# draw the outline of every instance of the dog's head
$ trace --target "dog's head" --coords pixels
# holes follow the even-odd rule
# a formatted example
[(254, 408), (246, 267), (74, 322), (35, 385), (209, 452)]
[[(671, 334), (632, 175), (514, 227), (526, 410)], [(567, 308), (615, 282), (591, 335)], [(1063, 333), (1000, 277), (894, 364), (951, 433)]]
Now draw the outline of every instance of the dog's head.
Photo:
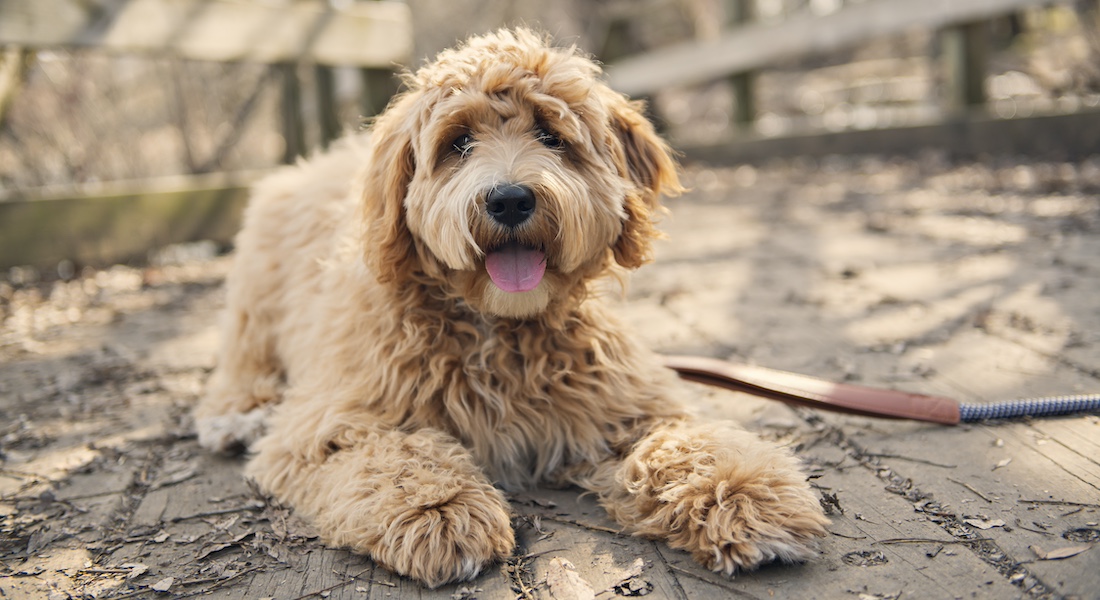
[(582, 298), (587, 282), (609, 270), (613, 262), (634, 269), (648, 260), (660, 194), (681, 191), (675, 165), (667, 147), (641, 112), (642, 106), (609, 89), (600, 79), (599, 67), (573, 49), (554, 48), (532, 32), (521, 29), (474, 38), (458, 49), (447, 51), (407, 79), (408, 90), (394, 100), (372, 128), (372, 154), (365, 180), (366, 260), (380, 282), (399, 286), (410, 281), (428, 282), (484, 313), (517, 318), (535, 316), (553, 304)]

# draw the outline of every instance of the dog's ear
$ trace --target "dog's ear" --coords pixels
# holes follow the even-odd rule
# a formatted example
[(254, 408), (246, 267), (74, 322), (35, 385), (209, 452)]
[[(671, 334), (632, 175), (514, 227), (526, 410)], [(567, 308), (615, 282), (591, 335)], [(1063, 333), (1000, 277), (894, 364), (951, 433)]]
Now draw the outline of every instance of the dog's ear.
[(415, 244), (406, 222), (404, 202), (415, 168), (415, 158), (412, 145), (410, 117), (416, 100), (415, 93), (408, 93), (396, 99), (375, 122), (371, 129), (369, 161), (365, 174), (362, 206), (365, 229), (364, 259), (380, 283), (388, 283), (398, 281), (409, 275), (417, 266)]
[(615, 259), (622, 267), (637, 268), (651, 259), (651, 242), (660, 236), (654, 222), (660, 208), (659, 198), (662, 194), (674, 195), (683, 191), (678, 176), (678, 168), (668, 145), (656, 132), (652, 124), (644, 115), (644, 102), (621, 99), (611, 105), (611, 126), (617, 137), (622, 149), (622, 162), (619, 166), (621, 172), (635, 185), (627, 194), (624, 203), (626, 215), (622, 233), (613, 248)]

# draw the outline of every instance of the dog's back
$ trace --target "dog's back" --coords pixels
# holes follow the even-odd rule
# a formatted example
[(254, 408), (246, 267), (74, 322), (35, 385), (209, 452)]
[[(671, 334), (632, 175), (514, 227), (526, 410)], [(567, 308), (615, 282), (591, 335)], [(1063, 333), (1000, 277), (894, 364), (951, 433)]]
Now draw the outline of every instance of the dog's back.
[[(336, 148), (280, 170), (257, 183), (245, 213), (243, 227), (236, 239), (234, 262), (227, 283), (226, 343), (208, 389), (220, 397), (200, 404), (194, 416), (209, 423), (199, 429), (204, 445), (228, 452), (258, 436), (262, 429), (261, 413), (254, 413), (252, 419), (231, 418), (215, 426), (210, 424), (223, 416), (242, 414), (279, 399), (289, 368), (309, 361), (310, 306), (315, 306), (322, 292), (325, 269), (334, 262), (347, 258), (341, 241), (357, 234), (361, 228), (356, 207), (358, 173), (365, 163), (366, 135), (342, 139)], [(235, 372), (234, 378), (225, 377), (226, 372)]]

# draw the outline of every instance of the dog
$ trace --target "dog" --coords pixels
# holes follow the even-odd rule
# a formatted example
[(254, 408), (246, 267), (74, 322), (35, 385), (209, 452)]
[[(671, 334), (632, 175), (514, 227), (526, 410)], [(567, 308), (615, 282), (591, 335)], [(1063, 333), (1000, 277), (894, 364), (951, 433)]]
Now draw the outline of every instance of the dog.
[(431, 586), (474, 578), (487, 565), (511, 556), (516, 545), (505, 492), (542, 484), (589, 489), (623, 529), (687, 551), (707, 568), (730, 575), (775, 560), (794, 562), (809, 559), (827, 521), (794, 455), (733, 425), (695, 420), (685, 407), (688, 388), (618, 322), (600, 298), (599, 283), (650, 261), (661, 196), (681, 192), (677, 163), (637, 103), (608, 88), (597, 65), (574, 48), (555, 47), (530, 29), (513, 29), (475, 37), (406, 77), (405, 87), (364, 135), (349, 137), (338, 148), (275, 174), (255, 186), (227, 283), (225, 341), (205, 395), (193, 413), (201, 445), (216, 451), (250, 450), (246, 473), (266, 492), (314, 521), (325, 542), (364, 554), (388, 569)]

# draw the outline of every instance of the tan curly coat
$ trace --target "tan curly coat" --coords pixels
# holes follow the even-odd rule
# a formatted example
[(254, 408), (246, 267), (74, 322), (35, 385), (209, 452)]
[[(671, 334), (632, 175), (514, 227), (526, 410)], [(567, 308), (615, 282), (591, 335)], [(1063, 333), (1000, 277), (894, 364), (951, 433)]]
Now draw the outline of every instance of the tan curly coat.
[[(285, 170), (256, 186), (229, 279), (224, 351), (195, 417), (202, 445), (221, 451), (250, 446), (249, 474), (267, 491), (314, 520), (327, 542), (366, 554), (384, 566), (433, 586), (474, 577), (488, 563), (509, 556), (515, 546), (508, 502), (502, 492), (542, 483), (578, 485), (596, 493), (611, 516), (630, 530), (689, 551), (700, 563), (727, 574), (775, 559), (794, 562), (812, 556), (809, 544), (827, 522), (793, 455), (733, 426), (692, 420), (681, 404), (682, 384), (603, 307), (593, 284), (622, 268), (636, 268), (648, 260), (660, 193), (680, 192), (675, 162), (636, 104), (605, 86), (595, 64), (572, 49), (556, 48), (522, 28), (473, 39), (409, 76), (407, 89), (374, 124), (368, 136), (350, 138), (332, 152)], [(506, 187), (526, 190), (528, 201), (505, 223), (488, 201)]]

